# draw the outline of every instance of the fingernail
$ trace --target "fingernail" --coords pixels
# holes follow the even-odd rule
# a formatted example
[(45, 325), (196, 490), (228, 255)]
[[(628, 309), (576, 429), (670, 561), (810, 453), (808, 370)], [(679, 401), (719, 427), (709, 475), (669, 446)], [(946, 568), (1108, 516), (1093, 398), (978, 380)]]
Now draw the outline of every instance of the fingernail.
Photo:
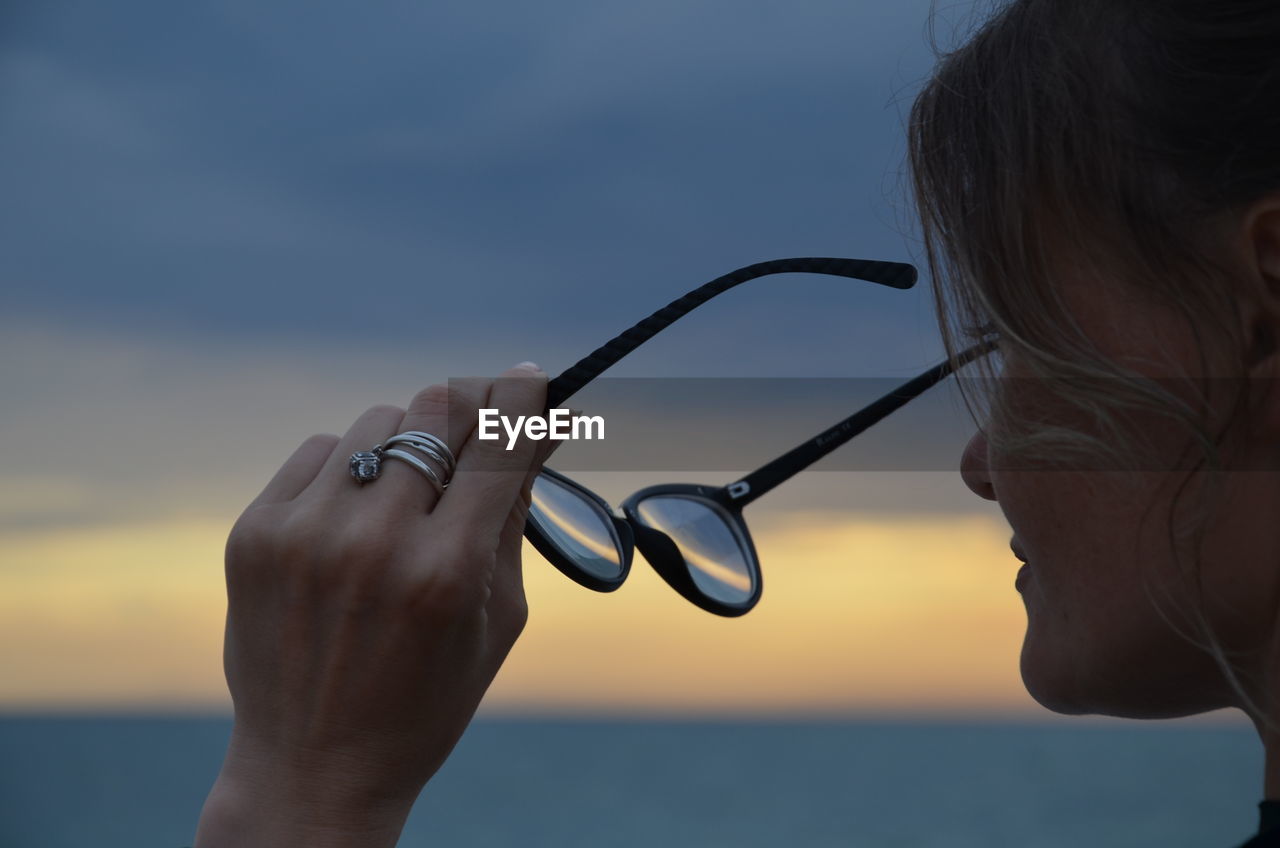
[(536, 372), (540, 372), (543, 370), (536, 363), (529, 361), (523, 361), (514, 366), (515, 369), (521, 369)]

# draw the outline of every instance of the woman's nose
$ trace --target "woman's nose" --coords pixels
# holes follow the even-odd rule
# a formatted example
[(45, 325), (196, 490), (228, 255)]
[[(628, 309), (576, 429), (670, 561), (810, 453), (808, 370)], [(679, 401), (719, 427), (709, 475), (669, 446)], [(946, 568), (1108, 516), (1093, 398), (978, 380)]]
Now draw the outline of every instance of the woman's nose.
[(996, 495), (989, 473), (988, 462), (988, 447), (985, 435), (979, 430), (969, 441), (964, 450), (961, 461), (961, 475), (966, 485), (976, 494), (985, 499), (995, 501)]

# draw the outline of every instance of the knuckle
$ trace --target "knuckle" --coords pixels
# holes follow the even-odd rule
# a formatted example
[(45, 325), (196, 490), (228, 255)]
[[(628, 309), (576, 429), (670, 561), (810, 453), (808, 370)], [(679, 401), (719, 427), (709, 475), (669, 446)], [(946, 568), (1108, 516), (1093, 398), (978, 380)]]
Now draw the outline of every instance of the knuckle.
[(461, 392), (447, 384), (433, 384), (419, 391), (411, 401), (409, 409), (415, 415), (447, 414), (449, 408), (462, 402)]
[(527, 625), (529, 613), (528, 604), (523, 592), (518, 592), (504, 604), (501, 617), (508, 639), (513, 643), (523, 631)]
[(335, 522), (327, 515), (323, 520), (299, 521), (295, 529), (286, 534), (281, 551), (286, 579), (297, 596), (334, 602), (346, 615), (362, 614), (385, 606), (389, 598), (388, 578), (399, 555), (397, 537), (382, 531), (379, 522), (371, 517)]
[(266, 510), (262, 508), (247, 510), (234, 524), (228, 536), (225, 549), (225, 560), (229, 570), (238, 571), (243, 567), (248, 565), (268, 551), (272, 542), (270, 526), (265, 519)]
[(404, 417), (405, 409), (393, 404), (378, 404), (371, 407), (365, 412), (364, 417), (370, 419), (394, 418), (396, 416)]
[(408, 593), (411, 605), (417, 613), (431, 620), (440, 621), (457, 620), (478, 606), (478, 582), (467, 575), (436, 569), (416, 577)]
[(274, 523), (273, 530), (278, 539), (290, 542), (314, 541), (318, 530), (325, 526), (322, 504), (299, 501), (289, 512)]
[(276, 560), (274, 566), (283, 571), (294, 571), (306, 568), (315, 559), (321, 530), (324, 526), (311, 508), (298, 508), (283, 518), (274, 529), (273, 552)]
[(332, 592), (338, 596), (341, 610), (349, 617), (359, 617), (370, 613), (386, 611), (390, 607), (394, 607), (398, 593), (396, 583), (388, 577), (389, 571), (380, 563), (372, 567), (337, 569), (330, 579)]
[(340, 441), (339, 436), (329, 433), (317, 433), (310, 436), (303, 441), (303, 447), (308, 450), (312, 450), (317, 451), (326, 450), (331, 453)]
[(332, 540), (328, 546), (331, 552), (330, 557), (345, 568), (355, 570), (374, 567), (388, 562), (395, 558), (399, 548), (399, 538), (392, 524), (378, 516), (361, 516), (359, 520), (348, 520), (332, 530)]
[(279, 565), (285, 568), (314, 570), (329, 564), (346, 566), (379, 562), (389, 558), (395, 549), (394, 530), (381, 514), (345, 514), (337, 512), (333, 504), (323, 501), (298, 505), (279, 521), (273, 532), (276, 536), (275, 549)]
[(493, 555), (492, 546), (483, 542), (476, 533), (459, 533), (440, 541), (433, 558), (441, 569), (463, 573), (472, 573), (490, 567)]

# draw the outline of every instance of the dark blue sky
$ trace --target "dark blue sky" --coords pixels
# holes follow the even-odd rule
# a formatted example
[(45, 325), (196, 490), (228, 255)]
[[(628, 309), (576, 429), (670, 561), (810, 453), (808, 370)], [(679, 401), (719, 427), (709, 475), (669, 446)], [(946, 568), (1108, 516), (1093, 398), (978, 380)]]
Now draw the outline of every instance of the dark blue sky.
[[(462, 4), (127, 0), (117, 3), (18, 0), (8, 11), (0, 68), (4, 281), (0, 309), (12, 316), (152, 332), (326, 336), (352, 343), (373, 336), (449, 338), (479, 346), (517, 338), (554, 368), (685, 290), (737, 265), (786, 254), (912, 258), (901, 173), (902, 117), (931, 61), (925, 34), (927, 2), (734, 3), (723, 1)], [(851, 373), (877, 344), (894, 347), (870, 372), (906, 373), (932, 350), (932, 317), (924, 289), (906, 294), (816, 278), (781, 278), (733, 294), (672, 335), (679, 357), (754, 373), (784, 360), (795, 373)], [(826, 352), (847, 351), (851, 368), (833, 367)]]

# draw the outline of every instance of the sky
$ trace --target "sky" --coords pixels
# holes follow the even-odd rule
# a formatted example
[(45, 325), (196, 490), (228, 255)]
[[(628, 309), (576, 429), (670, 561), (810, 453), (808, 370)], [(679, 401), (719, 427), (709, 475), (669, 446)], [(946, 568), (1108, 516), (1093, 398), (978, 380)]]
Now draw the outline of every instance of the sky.
[[(659, 306), (727, 270), (764, 259), (810, 255), (920, 261), (903, 168), (903, 127), (913, 92), (930, 70), (929, 2), (680, 0), (511, 3), (310, 2), (14, 0), (0, 19), (0, 253), (0, 710), (227, 710), (221, 669), (222, 547), (232, 520), (297, 443), (313, 432), (341, 432), (372, 403), (403, 403), (421, 386), (533, 359), (554, 374)], [(603, 596), (575, 586), (526, 548), (530, 622), (483, 707), (512, 712), (913, 713), (1045, 715), (1021, 688), (1016, 661), (1025, 620), (1000, 510), (968, 492), (956, 471), (972, 422), (948, 384), (843, 449), (856, 459), (793, 479), (747, 512), (766, 572), (764, 601), (743, 619), (723, 620), (689, 606), (641, 565), (620, 592)], [(854, 410), (859, 388), (913, 377), (943, 355), (927, 283), (902, 292), (839, 278), (791, 275), (749, 282), (684, 319), (609, 373), (621, 378), (766, 378), (745, 401), (761, 409), (760, 463)], [(838, 378), (850, 401), (802, 411), (774, 391), (793, 378)], [(614, 501), (657, 478), (618, 462), (582, 478)], [(666, 407), (647, 411), (662, 439), (717, 438)], [(939, 11), (939, 36), (967, 10), (962, 3)], [(702, 482), (729, 482), (727, 469), (692, 469)]]

